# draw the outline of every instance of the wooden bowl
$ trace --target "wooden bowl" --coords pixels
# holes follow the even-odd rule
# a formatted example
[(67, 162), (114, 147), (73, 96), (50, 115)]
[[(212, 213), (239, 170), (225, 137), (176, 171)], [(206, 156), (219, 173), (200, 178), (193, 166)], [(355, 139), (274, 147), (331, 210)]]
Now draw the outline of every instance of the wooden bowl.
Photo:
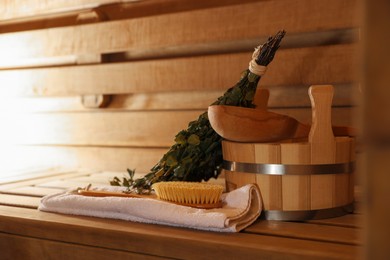
[(272, 142), (292, 138), (294, 137), (300, 123), (293, 118), (283, 115), (271, 112), (264, 109), (258, 109), (220, 105), (216, 105), (208, 107), (208, 116), (212, 127), (218, 134), (227, 140), (241, 142)]

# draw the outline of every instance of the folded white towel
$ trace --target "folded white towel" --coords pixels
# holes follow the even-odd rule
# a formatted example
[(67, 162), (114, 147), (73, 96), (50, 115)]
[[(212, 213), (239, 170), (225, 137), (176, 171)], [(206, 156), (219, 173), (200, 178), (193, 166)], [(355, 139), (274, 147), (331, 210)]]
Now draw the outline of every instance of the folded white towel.
[[(118, 219), (138, 222), (158, 224), (191, 228), (204, 230), (226, 232), (238, 232), (253, 223), (259, 216), (261, 212), (262, 206), (259, 189), (255, 185), (251, 184), (242, 187), (238, 189), (222, 195), (223, 207), (215, 209), (197, 209), (166, 202), (154, 199), (142, 198), (102, 197), (92, 197), (79, 195), (68, 192), (45, 196), (40, 203), (39, 210), (67, 214), (79, 215)], [(93, 188), (95, 190), (116, 191), (120, 191), (121, 187), (108, 187)]]

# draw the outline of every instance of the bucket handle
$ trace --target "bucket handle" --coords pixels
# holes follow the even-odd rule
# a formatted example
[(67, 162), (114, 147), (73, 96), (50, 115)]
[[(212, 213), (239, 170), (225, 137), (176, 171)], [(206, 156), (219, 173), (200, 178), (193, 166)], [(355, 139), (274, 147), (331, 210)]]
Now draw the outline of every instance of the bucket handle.
[(314, 85), (309, 88), (309, 95), (312, 107), (312, 125), (309, 134), (309, 142), (311, 145), (311, 164), (331, 163), (335, 163), (336, 146), (335, 139), (332, 128), (331, 116), (332, 102), (334, 90), (332, 85)]

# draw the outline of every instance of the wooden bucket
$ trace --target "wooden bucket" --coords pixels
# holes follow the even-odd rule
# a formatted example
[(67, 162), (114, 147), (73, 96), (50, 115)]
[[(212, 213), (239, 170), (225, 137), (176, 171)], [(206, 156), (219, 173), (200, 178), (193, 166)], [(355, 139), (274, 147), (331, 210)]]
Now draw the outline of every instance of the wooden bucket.
[(223, 168), (225, 175), (227, 191), (229, 191), (250, 183), (256, 183), (260, 188), (263, 204), (263, 217), (272, 220), (304, 220), (326, 218), (340, 216), (352, 212), (354, 199), (353, 192), (354, 183), (353, 176), (355, 157), (354, 153), (355, 147), (354, 139), (350, 137), (334, 137), (331, 126), (331, 102), (333, 94), (333, 89), (326, 88), (311, 89), (310, 95), (312, 99), (313, 113), (313, 122), (308, 140), (300, 141), (289, 141), (278, 143), (243, 143), (227, 141), (222, 141), (224, 163)]

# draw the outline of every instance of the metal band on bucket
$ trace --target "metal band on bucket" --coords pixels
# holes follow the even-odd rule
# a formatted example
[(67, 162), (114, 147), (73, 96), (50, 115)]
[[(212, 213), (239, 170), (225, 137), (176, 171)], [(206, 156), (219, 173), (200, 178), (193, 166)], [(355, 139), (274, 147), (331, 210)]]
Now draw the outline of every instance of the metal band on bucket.
[(330, 164), (296, 165), (286, 164), (265, 164), (249, 163), (235, 162), (224, 160), (222, 166), (223, 169), (230, 171), (242, 172), (259, 174), (278, 175), (306, 175), (329, 174), (333, 174), (352, 173), (355, 168), (355, 162), (342, 163)]
[(268, 220), (291, 221), (300, 221), (305, 220), (320, 219), (337, 217), (342, 216), (349, 213), (352, 213), (354, 209), (353, 203), (351, 203), (346, 205), (338, 207), (324, 209), (312, 210), (285, 211), (277, 210), (264, 210), (260, 217)]

